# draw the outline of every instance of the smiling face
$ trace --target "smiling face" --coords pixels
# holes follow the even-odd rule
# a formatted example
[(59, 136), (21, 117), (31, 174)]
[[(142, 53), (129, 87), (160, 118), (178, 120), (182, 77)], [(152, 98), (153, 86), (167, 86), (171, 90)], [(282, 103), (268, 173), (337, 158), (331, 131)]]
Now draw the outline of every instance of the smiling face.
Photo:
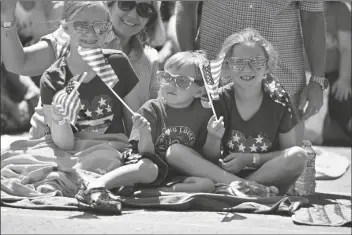
[[(175, 83), (171, 82), (162, 86), (163, 93), (167, 104), (172, 107), (178, 108), (182, 108), (187, 107), (193, 102), (194, 98), (200, 97), (202, 94), (202, 88), (197, 84), (193, 81), (188, 89), (184, 89), (177, 87)], [(183, 66), (179, 68), (173, 67), (167, 69), (166, 72), (170, 73), (173, 75), (178, 75), (190, 77), (197, 78), (196, 72), (193, 66), (189, 65), (190, 66)]]
[[(145, 27), (149, 20), (149, 18), (146, 18), (139, 16), (135, 7), (134, 6), (132, 10), (127, 10), (120, 9), (118, 2), (117, 0), (112, 6), (110, 10), (111, 18), (111, 22), (113, 23), (114, 29), (116, 33), (119, 37), (125, 38), (129, 38), (139, 33)], [(138, 4), (139, 3), (147, 3), (151, 4), (151, 1), (134, 1)]]
[[(243, 88), (254, 87), (260, 86), (263, 78), (267, 72), (266, 59), (266, 55), (263, 48), (257, 44), (253, 42), (246, 42), (234, 46), (228, 63), (229, 69), (229, 74), (236, 86)], [(236, 66), (243, 64), (244, 62), (244, 67)], [(238, 67), (240, 69), (234, 69)]]
[[(96, 33), (96, 30), (94, 30), (92, 24), (95, 23), (97, 28), (102, 28), (101, 25), (102, 22), (107, 23), (109, 22), (109, 17), (107, 8), (100, 4), (95, 4), (84, 8), (75, 16), (71, 20), (67, 25), (66, 31), (70, 36), (70, 42), (71, 48), (76, 48), (79, 46), (86, 48), (98, 48), (102, 46), (104, 42), (105, 36), (107, 34), (102, 34)], [(81, 29), (87, 28), (86, 33)]]

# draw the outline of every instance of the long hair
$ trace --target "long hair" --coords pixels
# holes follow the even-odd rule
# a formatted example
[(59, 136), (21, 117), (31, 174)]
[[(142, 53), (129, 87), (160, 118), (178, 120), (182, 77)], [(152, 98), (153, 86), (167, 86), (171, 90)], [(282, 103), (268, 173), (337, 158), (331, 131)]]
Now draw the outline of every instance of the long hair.
[[(166, 39), (166, 34), (164, 28), (164, 26), (162, 22), (161, 15), (160, 11), (161, 1), (151, 1), (157, 13), (157, 15), (149, 20), (146, 25), (146, 34), (147, 32), (149, 38), (147, 42), (142, 45), (142, 46), (146, 46), (144, 45), (147, 44), (154, 46), (160, 46), (164, 44)], [(117, 0), (113, 1), (109, 0), (111, 1), (106, 1), (107, 5), (111, 12), (112, 7), (117, 3)], [(137, 34), (132, 36), (135, 38), (139, 35)]]
[(218, 53), (218, 58), (225, 58), (225, 62), (231, 55), (234, 47), (239, 44), (248, 42), (255, 43), (263, 48), (267, 62), (267, 68), (269, 72), (273, 72), (277, 65), (277, 57), (278, 59), (277, 53), (274, 48), (272, 44), (269, 42), (263, 37), (260, 34), (257, 30), (251, 28), (247, 28), (237, 33), (235, 33), (229, 36), (224, 42), (221, 49), (219, 55)]
[(99, 5), (106, 7), (108, 13), (108, 9), (106, 4), (105, 1), (66, 1), (64, 4), (63, 11), (61, 19), (63, 24), (67, 23), (73, 20), (74, 17), (84, 9), (92, 6)]

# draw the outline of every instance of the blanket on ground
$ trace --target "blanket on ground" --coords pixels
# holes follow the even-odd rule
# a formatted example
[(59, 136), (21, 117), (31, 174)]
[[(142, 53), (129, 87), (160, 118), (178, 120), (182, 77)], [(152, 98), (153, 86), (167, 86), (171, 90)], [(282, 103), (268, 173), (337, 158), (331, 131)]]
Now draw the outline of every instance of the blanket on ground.
[[(89, 181), (121, 165), (121, 152), (128, 146), (127, 137), (123, 135), (76, 134), (76, 142), (74, 151), (64, 151), (57, 148), (49, 136), (39, 140), (19, 140), (12, 143), (1, 155), (1, 205), (20, 208), (37, 209), (85, 210), (92, 211), (89, 206), (78, 202), (74, 197), (82, 180)], [(291, 215), (300, 208), (309, 205), (309, 199), (302, 197), (292, 197), (246, 198), (208, 193), (166, 193), (155, 191), (146, 193), (142, 191), (136, 191), (132, 197), (122, 197), (116, 196), (116, 200), (122, 201), (123, 208), (135, 208), (177, 210), (196, 210), (240, 212)]]

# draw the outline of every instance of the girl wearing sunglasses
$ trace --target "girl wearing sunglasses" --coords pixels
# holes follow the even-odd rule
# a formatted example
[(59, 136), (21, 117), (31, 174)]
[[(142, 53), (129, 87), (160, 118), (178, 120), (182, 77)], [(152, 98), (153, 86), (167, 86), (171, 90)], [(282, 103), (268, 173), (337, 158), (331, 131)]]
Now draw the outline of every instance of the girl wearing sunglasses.
[[(133, 110), (136, 111), (149, 99), (158, 97), (159, 84), (156, 80), (156, 73), (158, 69), (158, 52), (150, 46), (156, 46), (163, 45), (165, 38), (165, 33), (160, 14), (160, 2), (156, 1), (106, 1), (109, 11), (109, 20), (111, 23), (111, 29), (106, 34), (103, 45), (104, 48), (122, 50), (128, 57), (135, 72), (139, 79), (138, 83), (130, 93), (125, 98)], [(23, 48), (18, 38), (14, 14), (14, 9), (18, 0), (3, 0), (1, 3), (1, 20), (3, 24), (1, 28), (1, 49), (3, 53), (8, 55), (3, 58), (6, 68), (10, 71), (19, 74), (31, 76), (40, 75), (57, 59), (68, 53), (70, 49), (68, 46), (69, 36), (63, 32), (62, 26), (54, 32), (45, 36), (38, 42), (31, 46)], [(35, 129), (31, 128), (31, 138), (41, 138), (43, 135), (43, 126), (40, 122), (42, 119), (42, 113), (36, 112), (31, 121), (36, 122)], [(79, 31), (85, 31), (88, 26), (86, 23), (76, 23), (75, 26)], [(96, 25), (91, 25), (98, 33), (103, 27)], [(127, 126), (133, 125), (131, 121)]]
[(220, 100), (214, 103), (218, 114), (224, 116), (226, 131), (222, 140), (224, 151), (222, 155), (218, 152), (220, 158), (219, 165), (222, 169), (251, 181), (268, 186), (275, 186), (281, 195), (286, 193), (291, 186), (304, 170), (307, 162), (307, 153), (300, 147), (296, 146), (298, 119), (288, 95), (276, 78), (271, 75), (276, 65), (277, 55), (272, 45), (255, 30), (248, 28), (240, 32), (233, 34), (226, 39), (219, 54), (218, 58), (223, 59), (222, 74), (226, 74), (232, 83), (220, 89)]

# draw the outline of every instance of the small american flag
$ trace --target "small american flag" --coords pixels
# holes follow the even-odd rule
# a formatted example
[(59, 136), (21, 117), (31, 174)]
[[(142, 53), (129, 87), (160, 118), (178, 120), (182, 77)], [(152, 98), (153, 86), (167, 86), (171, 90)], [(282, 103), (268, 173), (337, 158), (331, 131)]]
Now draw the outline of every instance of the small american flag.
[(78, 51), (82, 58), (95, 72), (102, 80), (102, 81), (110, 87), (113, 87), (119, 80), (117, 76), (111, 66), (105, 58), (101, 48), (93, 49), (88, 49), (80, 47), (78, 47)]
[(220, 78), (220, 74), (221, 70), (222, 60), (213, 60), (208, 63), (203, 65), (202, 66), (202, 71), (205, 81), (205, 85), (207, 90), (209, 94), (213, 100), (218, 100), (219, 98), (218, 89)]
[(77, 119), (77, 117), (82, 105), (79, 97), (79, 93), (77, 90), (80, 83), (79, 81), (82, 81), (84, 75), (85, 77), (86, 73), (82, 73), (72, 78), (68, 83), (66, 87), (65, 87), (54, 95), (53, 100), (53, 104), (57, 105), (61, 105), (63, 110), (62, 114), (67, 121), (72, 125), (74, 126)]

